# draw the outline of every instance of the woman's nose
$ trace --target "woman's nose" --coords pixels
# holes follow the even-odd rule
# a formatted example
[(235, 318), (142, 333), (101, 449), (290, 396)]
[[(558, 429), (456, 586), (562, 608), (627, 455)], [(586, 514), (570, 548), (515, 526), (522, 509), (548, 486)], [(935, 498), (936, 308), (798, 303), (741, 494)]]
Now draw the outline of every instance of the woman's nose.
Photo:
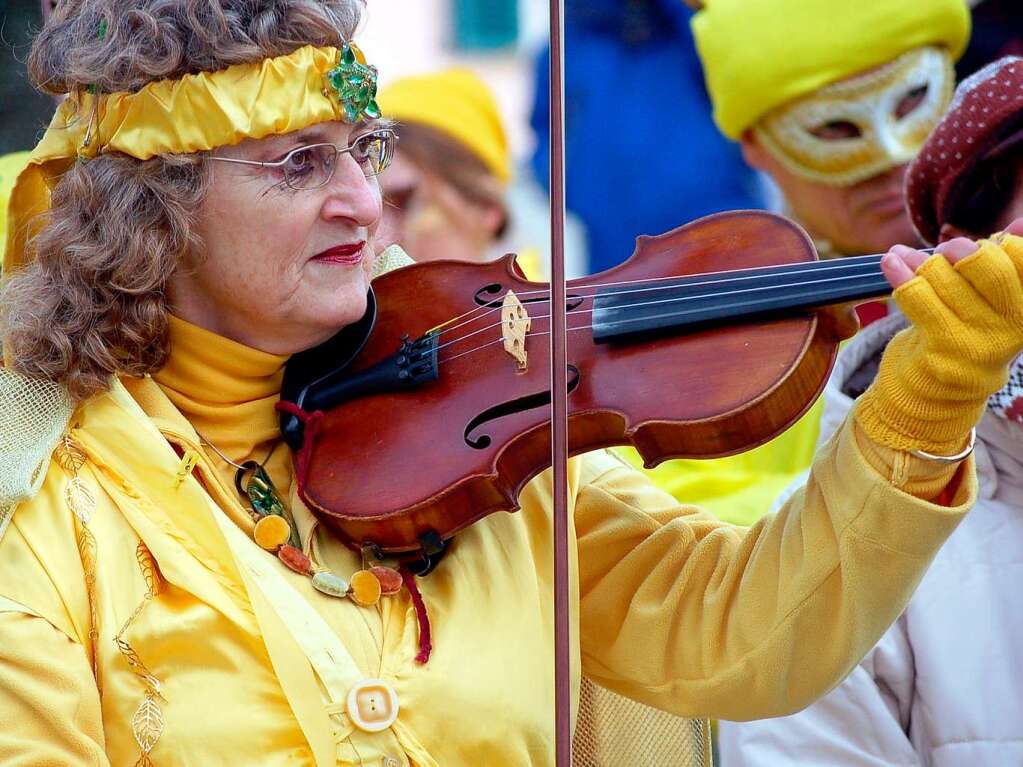
[(382, 211), (381, 193), (375, 177), (367, 177), (360, 166), (351, 156), (346, 154), (339, 156), (335, 174), (327, 186), (328, 194), (323, 207), (322, 216), (329, 219), (345, 218), (362, 227), (372, 227), (379, 221)]

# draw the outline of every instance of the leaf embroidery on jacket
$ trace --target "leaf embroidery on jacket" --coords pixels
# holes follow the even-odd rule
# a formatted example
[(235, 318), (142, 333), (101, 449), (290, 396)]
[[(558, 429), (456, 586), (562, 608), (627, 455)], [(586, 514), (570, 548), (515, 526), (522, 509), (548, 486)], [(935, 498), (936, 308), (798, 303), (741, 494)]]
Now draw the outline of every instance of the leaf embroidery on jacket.
[(86, 461), (86, 455), (79, 445), (66, 433), (57, 447), (56, 456), (59, 465), (72, 476), (65, 490), (65, 500), (76, 519), (76, 542), (82, 563), (87, 597), (90, 609), (90, 627), (91, 659), (93, 672), (100, 695), (102, 691), (98, 665), (98, 641), (99, 637), (96, 592), (96, 576), (97, 546), (95, 538), (88, 526), (96, 506), (94, 495), (81, 483), (80, 470)]
[(145, 698), (133, 716), (131, 721), (133, 733), (142, 753), (136, 765), (146, 765), (151, 764), (149, 754), (162, 734), (164, 727), (164, 721), (162, 712), (155, 695), (151, 690), (147, 690)]
[(143, 598), (115, 637), (115, 643), (131, 669), (142, 681), (145, 686), (145, 695), (131, 720), (132, 732), (142, 752), (134, 767), (149, 767), (153, 764), (150, 755), (164, 729), (164, 719), (159, 703), (163, 699), (160, 680), (150, 672), (135, 650), (124, 636), (149, 603), (159, 594), (160, 580), (155, 563), (141, 540), (136, 548), (136, 556), (147, 590)]

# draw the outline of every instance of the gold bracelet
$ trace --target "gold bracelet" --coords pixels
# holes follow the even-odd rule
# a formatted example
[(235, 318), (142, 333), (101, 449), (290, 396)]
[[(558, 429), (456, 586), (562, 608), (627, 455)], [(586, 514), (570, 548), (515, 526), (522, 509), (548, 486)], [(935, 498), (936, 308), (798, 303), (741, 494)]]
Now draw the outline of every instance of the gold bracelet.
[(942, 456), (936, 455), (920, 450), (909, 450), (911, 454), (922, 459), (943, 464), (952, 464), (957, 463), (969, 457), (974, 450), (976, 441), (976, 429), (972, 428), (970, 432), (968, 444), (964, 450), (952, 456)]

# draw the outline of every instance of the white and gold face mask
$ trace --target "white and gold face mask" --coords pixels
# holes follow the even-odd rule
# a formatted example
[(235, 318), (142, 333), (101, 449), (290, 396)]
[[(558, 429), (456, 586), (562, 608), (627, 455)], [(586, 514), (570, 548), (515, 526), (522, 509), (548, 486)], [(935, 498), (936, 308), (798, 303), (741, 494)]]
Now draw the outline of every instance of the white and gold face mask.
[(757, 138), (788, 170), (811, 180), (834, 186), (851, 185), (908, 162), (915, 156), (951, 101), (954, 85), (953, 61), (945, 48), (923, 47), (910, 51), (889, 63), (866, 73), (825, 86), (811, 95), (780, 107), (758, 122), (753, 131)]

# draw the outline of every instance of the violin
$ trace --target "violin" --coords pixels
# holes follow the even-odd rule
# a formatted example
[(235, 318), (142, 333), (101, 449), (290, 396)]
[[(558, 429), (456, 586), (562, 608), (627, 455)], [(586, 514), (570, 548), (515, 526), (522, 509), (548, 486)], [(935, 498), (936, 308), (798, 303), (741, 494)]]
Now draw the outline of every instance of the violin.
[[(551, 370), (546, 353), (551, 311), (549, 286), (524, 279), (512, 255), (488, 264), (447, 261), (414, 264), (375, 279), (364, 318), (319, 347), (297, 354), (287, 365), (283, 384), (281, 430), (295, 453), (300, 496), (344, 542), (402, 556), (437, 555), (454, 534), (489, 514), (518, 509), (517, 496), (527, 482), (550, 465)], [(569, 453), (576, 454), (616, 445), (633, 445), (649, 468), (669, 458), (708, 458), (738, 453), (764, 443), (787, 428), (809, 408), (827, 382), (840, 342), (857, 330), (850, 303), (890, 293), (877, 255), (820, 262), (810, 237), (794, 221), (763, 211), (736, 211), (709, 216), (656, 237), (640, 236), (634, 255), (616, 268), (567, 283), (567, 376)]]

